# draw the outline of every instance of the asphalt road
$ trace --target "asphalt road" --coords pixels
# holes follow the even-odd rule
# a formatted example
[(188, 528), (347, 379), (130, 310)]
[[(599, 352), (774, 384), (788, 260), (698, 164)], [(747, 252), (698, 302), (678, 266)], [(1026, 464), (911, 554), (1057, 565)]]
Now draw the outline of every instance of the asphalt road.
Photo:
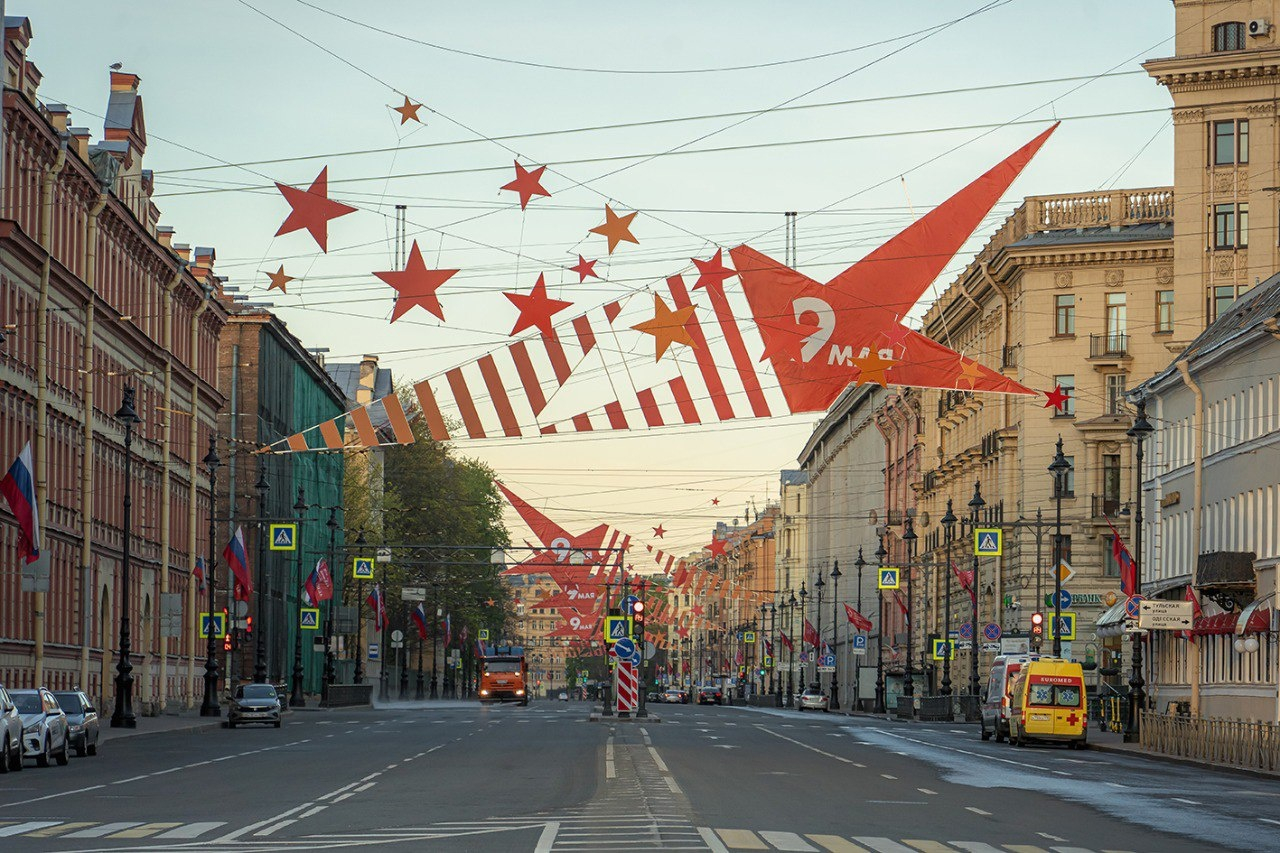
[(1047, 748), (1019, 749), (979, 740), (974, 728), (727, 707), (656, 706), (661, 722), (589, 722), (585, 704), (542, 702), (526, 708), (444, 703), (429, 707), (294, 714), (283, 728), (209, 729), (137, 736), (105, 743), (98, 757), (0, 777), (0, 851), (309, 851), (366, 847), (424, 851), (761, 850), (902, 853), (1143, 851), (1280, 850), (1280, 782), (1245, 775), (1192, 769), (1128, 756)]

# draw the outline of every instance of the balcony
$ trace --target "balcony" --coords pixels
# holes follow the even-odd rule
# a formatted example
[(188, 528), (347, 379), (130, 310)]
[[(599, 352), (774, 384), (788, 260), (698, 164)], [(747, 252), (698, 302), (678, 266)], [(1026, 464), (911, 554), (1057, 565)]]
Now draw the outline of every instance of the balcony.
[(1129, 336), (1125, 334), (1106, 334), (1100, 335), (1090, 334), (1090, 352), (1089, 359), (1117, 363), (1121, 360), (1127, 360), (1132, 358), (1129, 352)]
[(1029, 197), (1026, 202), (1027, 225), (1030, 231), (1133, 225), (1147, 223), (1173, 222), (1173, 193), (1170, 187), (1158, 187), (1104, 192), (1038, 196)]
[(1013, 369), (1017, 367), (1020, 359), (1021, 351), (1021, 344), (1015, 344), (1013, 345), (1003, 345), (1002, 350), (1001, 368), (1005, 370)]
[(1091, 496), (1091, 518), (1116, 518), (1121, 507), (1121, 502), (1118, 496), (1114, 497), (1095, 494)]

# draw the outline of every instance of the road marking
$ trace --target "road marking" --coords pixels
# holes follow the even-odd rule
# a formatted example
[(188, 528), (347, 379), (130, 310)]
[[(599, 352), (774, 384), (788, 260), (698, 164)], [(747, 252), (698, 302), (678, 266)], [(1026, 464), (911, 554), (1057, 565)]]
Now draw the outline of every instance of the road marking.
[(160, 839), (193, 839), (209, 831), (225, 825), (225, 822), (217, 821), (191, 823), (162, 833), (156, 837)]
[(1044, 832), (1038, 832), (1037, 834), (1046, 839), (1053, 841), (1061, 842), (1065, 842), (1067, 839), (1060, 837)]
[(937, 792), (933, 790), (925, 788), (916, 788), (920, 792), (929, 795), (937, 795)]
[(760, 831), (760, 836), (778, 850), (783, 851), (798, 851), (798, 853), (817, 853), (817, 849), (808, 844), (797, 834), (792, 832), (770, 831)]
[(866, 853), (865, 848), (859, 846), (840, 836), (828, 835), (808, 834), (807, 838), (831, 853)]
[(898, 777), (888, 774), (881, 774), (882, 777), (886, 779), (893, 780), (897, 780)]
[(668, 773), (670, 772), (668, 767), (660, 756), (655, 747), (649, 745), (648, 749), (652, 756), (659, 770), (664, 773)]
[(991, 816), (992, 813), (978, 808), (970, 806), (965, 809), (979, 815), (984, 816)]
[(91, 829), (83, 830), (69, 834), (65, 838), (99, 838), (111, 833), (139, 825), (140, 822), (117, 822), (102, 825)]
[(1260, 821), (1265, 822), (1271, 824), (1280, 826), (1280, 821), (1275, 820), (1266, 818), (1259, 818)]
[(0, 837), (5, 837), (17, 835), (58, 825), (62, 821), (30, 821), (12, 826), (0, 828)]
[(106, 837), (112, 839), (122, 839), (145, 838), (167, 829), (171, 829), (183, 825), (179, 822), (164, 822), (160, 823), (148, 823), (118, 832)]
[(548, 821), (545, 825), (535, 848), (535, 853), (550, 853), (555, 842), (560, 826), (560, 821)]
[(886, 838), (874, 837), (855, 837), (854, 840), (879, 853), (917, 853), (912, 849)]
[(727, 829), (717, 829), (715, 831), (725, 845), (730, 848), (737, 849), (768, 850), (768, 846), (749, 830)]
[(849, 764), (854, 764), (851, 760), (814, 747), (779, 733), (770, 730), (760, 725), (755, 726), (761, 731), (776, 737), (790, 742), (830, 758)]
[(607, 779), (616, 778), (617, 774), (614, 759), (614, 740), (612, 734), (607, 740), (605, 752), (606, 776)]
[(953, 848), (947, 845), (936, 841), (928, 840), (919, 840), (903, 839), (903, 843), (917, 849), (923, 853), (952, 853)]
[(1046, 853), (1043, 848), (1033, 845), (1005, 845), (1005, 849), (1013, 853)]
[(297, 820), (291, 818), (279, 822), (254, 833), (257, 836), (267, 836), (271, 835), (287, 826), (297, 822)]
[(1109, 782), (1104, 783), (1111, 787), (1122, 788), (1126, 788), (1130, 787), (1121, 783), (1107, 781)]
[(667, 776), (665, 779), (667, 785), (672, 792), (678, 795), (682, 794), (682, 791), (672, 776)]
[(94, 826), (97, 822), (75, 822), (71, 823), (64, 823), (47, 828), (27, 833), (27, 837), (43, 838), (48, 837), (54, 837), (73, 830)]
[(378, 783), (374, 782), (367, 782), (355, 789), (353, 793), (357, 793), (365, 791), (373, 787)]
[(253, 823), (245, 827), (236, 830), (218, 838), (209, 843), (229, 843), (235, 841), (242, 836), (313, 806), (314, 802), (308, 802), (287, 810), (273, 817)]
[(328, 793), (317, 798), (318, 801), (324, 801), (336, 796), (341, 793), (348, 790), (358, 784), (358, 782), (353, 782)]
[(1169, 799), (1191, 805), (1202, 805), (1202, 802), (1184, 798), (1176, 797), (1172, 797)]
[[(969, 853), (1005, 853), (1005, 849), (995, 847), (985, 843), (979, 842), (951, 841), (950, 844), (962, 850), (969, 851)], [(1039, 847), (1025, 847), (1025, 849), (1020, 851), (1016, 850), (1019, 845), (1006, 845), (1007, 850), (1017, 853), (1047, 853)]]
[(706, 827), (698, 827), (697, 830), (699, 835), (710, 850), (714, 853), (728, 853), (728, 849), (720, 840), (713, 829)]
[(336, 804), (350, 798), (355, 795), (354, 791), (350, 792), (344, 793), (334, 798), (333, 803)]
[(871, 728), (869, 731), (919, 744), (923, 746), (935, 749), (942, 749), (976, 757), (1030, 768), (1047, 772), (1048, 768), (1024, 762), (992, 756), (988, 754), (971, 751), (896, 734), (883, 729)]
[(147, 778), (150, 774), (141, 775), (120, 780), (110, 783), (116, 785), (125, 784)]

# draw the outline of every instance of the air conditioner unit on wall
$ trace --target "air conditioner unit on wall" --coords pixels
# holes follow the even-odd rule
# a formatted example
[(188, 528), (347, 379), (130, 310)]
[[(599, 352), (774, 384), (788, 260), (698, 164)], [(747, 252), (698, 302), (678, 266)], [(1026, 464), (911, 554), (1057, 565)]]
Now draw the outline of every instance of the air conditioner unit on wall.
[(1262, 37), (1268, 35), (1270, 30), (1270, 22), (1265, 19), (1253, 19), (1248, 22), (1247, 28), (1248, 34), (1252, 37)]

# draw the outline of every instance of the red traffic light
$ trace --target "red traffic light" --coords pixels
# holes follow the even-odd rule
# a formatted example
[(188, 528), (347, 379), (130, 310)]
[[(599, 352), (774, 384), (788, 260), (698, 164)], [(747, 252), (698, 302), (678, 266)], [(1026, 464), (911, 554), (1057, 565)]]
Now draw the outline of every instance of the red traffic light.
[(638, 615), (642, 614), (644, 610), (644, 603), (641, 601), (635, 601), (632, 606), (632, 610), (633, 614)]
[(1031, 628), (1032, 634), (1038, 636), (1043, 634), (1044, 630), (1044, 614), (1040, 612), (1036, 612), (1031, 615)]

